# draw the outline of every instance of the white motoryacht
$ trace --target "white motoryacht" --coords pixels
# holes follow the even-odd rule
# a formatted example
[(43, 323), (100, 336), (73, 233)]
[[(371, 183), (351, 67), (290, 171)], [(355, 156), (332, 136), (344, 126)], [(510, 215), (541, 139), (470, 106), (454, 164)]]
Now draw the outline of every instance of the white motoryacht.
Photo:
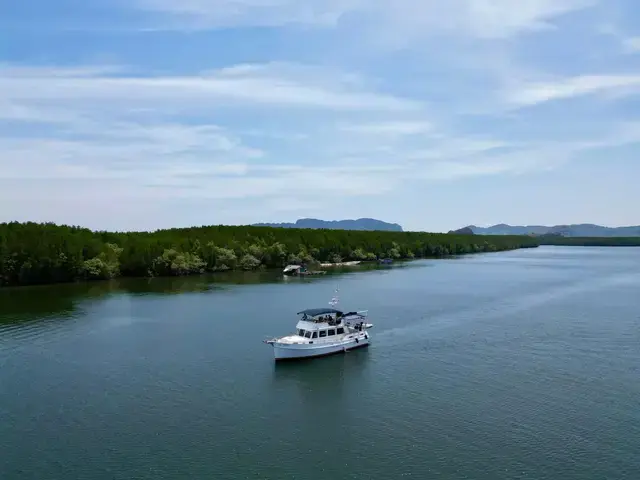
[[(368, 346), (370, 342), (370, 335), (368, 331), (373, 325), (367, 322), (368, 311), (357, 311), (345, 313), (335, 308), (312, 308), (297, 313), (301, 316), (296, 326), (296, 333), (266, 340), (264, 342), (273, 346), (275, 360), (296, 359), (323, 356)], [(330, 305), (337, 303), (335, 296)]]

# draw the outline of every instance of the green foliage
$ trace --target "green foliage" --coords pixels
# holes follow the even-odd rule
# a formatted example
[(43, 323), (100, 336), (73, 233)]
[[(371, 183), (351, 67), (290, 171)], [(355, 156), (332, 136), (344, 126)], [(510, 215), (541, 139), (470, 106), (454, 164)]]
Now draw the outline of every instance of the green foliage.
[(366, 254), (362, 248), (355, 248), (351, 253), (350, 257), (355, 260), (365, 260), (366, 258)]
[(309, 263), (361, 260), (375, 261), (380, 258), (408, 259), (505, 250), (537, 246), (539, 239), (522, 236), (484, 236), (409, 232), (302, 229), (240, 226), (215, 226), (160, 230), (153, 232), (95, 232), (84, 228), (51, 224), (25, 223), (0, 223), (0, 286), (38, 284), (95, 279), (107, 279), (119, 276), (175, 276), (234, 269), (281, 268), (288, 263)]
[(239, 263), (239, 267), (244, 270), (253, 270), (261, 266), (261, 261), (253, 255), (248, 253), (241, 258)]
[(174, 249), (166, 249), (161, 256), (157, 257), (152, 263), (151, 270), (155, 276), (186, 275), (200, 273), (204, 273), (206, 264), (199, 256), (193, 253), (186, 252), (186, 253), (179, 252)]
[(570, 246), (605, 246), (609, 247), (618, 246), (622, 247), (627, 246), (640, 246), (640, 237), (567, 237), (552, 235), (544, 235), (538, 237), (538, 241), (543, 245)]
[(335, 254), (335, 253), (329, 256), (329, 262), (334, 263), (339, 263), (343, 261), (342, 257), (338, 254)]
[[(97, 256), (84, 261), (81, 268), (81, 272), (84, 278), (88, 280), (111, 279), (119, 275), (120, 260), (119, 259), (123, 249), (112, 243), (106, 243), (101, 253)], [(66, 258), (66, 254), (62, 253), (59, 255)]]
[(211, 271), (222, 270), (227, 270), (236, 268), (237, 262), (237, 257), (235, 252), (231, 249), (219, 247), (214, 247), (214, 261), (211, 265)]

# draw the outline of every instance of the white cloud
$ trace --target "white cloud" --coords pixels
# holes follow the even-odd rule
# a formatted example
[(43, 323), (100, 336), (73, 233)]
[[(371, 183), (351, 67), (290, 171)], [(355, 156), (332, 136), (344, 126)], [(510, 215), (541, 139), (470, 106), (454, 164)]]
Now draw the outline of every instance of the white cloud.
[(244, 148), (219, 150), (211, 146), (201, 147), (194, 153), (189, 153), (187, 145), (181, 143), (181, 139), (173, 139), (125, 142), (117, 137), (95, 140), (60, 140), (53, 138), (30, 138), (21, 139), (0, 139), (0, 150), (2, 157), (0, 164), (0, 179), (78, 179), (82, 180), (99, 179), (131, 179), (135, 184), (151, 179), (228, 174), (242, 174), (246, 172)]
[(121, 73), (124, 71), (121, 66), (113, 65), (78, 66), (62, 68), (54, 66), (37, 66), (6, 63), (0, 63), (0, 70), (3, 76), (14, 78), (40, 78), (45, 79), (58, 77), (61, 78), (72, 78), (76, 77), (83, 78), (100, 76), (104, 75)]
[(175, 17), (169, 24), (175, 27), (202, 28), (215, 28), (233, 26), (281, 26), (291, 24), (326, 26), (334, 26), (341, 16), (362, 4), (362, 0), (307, 0), (303, 2), (296, 0), (183, 0), (179, 2), (168, 0), (135, 0), (137, 7), (143, 10), (169, 15)]
[(476, 138), (473, 136), (450, 137), (444, 136), (434, 140), (429, 146), (429, 148), (417, 149), (411, 153), (410, 158), (417, 160), (436, 160), (457, 159), (486, 153), (497, 149), (513, 147), (516, 146), (506, 141), (489, 138)]
[[(283, 63), (243, 64), (192, 75), (134, 76), (124, 68), (80, 67), (67, 68), (6, 66), (0, 72), (0, 108), (0, 117), (10, 125), (37, 126), (38, 130), (16, 135), (0, 132), (0, 221), (16, 216), (8, 206), (28, 195), (43, 202), (50, 197), (65, 210), (103, 204), (106, 210), (126, 200), (137, 209), (173, 200), (218, 205), (253, 201), (268, 209), (297, 211), (364, 196), (386, 195), (414, 182), (433, 182), (492, 175), (512, 175), (553, 168), (575, 158), (582, 151), (634, 140), (637, 130), (630, 124), (625, 132), (563, 148), (545, 141), (529, 142), (496, 134), (466, 133), (422, 108), (422, 102), (377, 92), (370, 86), (374, 80), (338, 70)], [(512, 105), (527, 105), (570, 96), (637, 85), (635, 76), (574, 77), (556, 82), (531, 83), (509, 92)], [(89, 200), (75, 206), (70, 201), (86, 195)], [(33, 215), (38, 206), (29, 207)]]
[[(443, 129), (431, 121), (416, 118), (413, 111), (391, 110), (383, 121), (349, 120), (350, 110), (307, 118), (308, 129), (301, 134), (281, 129), (271, 141), (283, 142), (288, 136), (296, 139), (296, 150), (291, 152), (260, 146), (261, 135), (251, 135), (271, 123), (252, 123), (251, 116), (245, 116), (242, 128), (237, 130), (212, 123), (188, 123), (184, 120), (166, 121), (173, 111), (173, 105), (156, 97), (149, 105), (153, 114), (148, 116), (135, 94), (124, 89), (105, 90), (102, 81), (113, 80), (93, 73), (75, 74), (83, 69), (40, 70), (33, 68), (20, 71), (9, 68), (10, 73), (0, 81), (6, 88), (0, 91), (4, 104), (12, 106), (4, 114), (9, 121), (48, 122), (53, 126), (37, 136), (0, 138), (0, 179), (22, 181), (62, 179), (93, 182), (100, 186), (113, 181), (139, 196), (172, 195), (183, 198), (240, 198), (288, 194), (311, 199), (317, 194), (309, 185), (322, 185), (322, 191), (346, 196), (380, 194), (388, 191), (403, 181), (450, 179), (478, 175), (513, 173), (548, 167), (578, 152), (578, 147), (562, 155), (550, 153), (545, 143), (509, 141), (489, 135), (464, 135)], [(321, 69), (288, 65), (240, 65), (207, 74), (218, 79), (230, 80), (256, 78), (297, 77), (300, 88), (307, 88), (301, 79), (314, 82), (318, 90), (336, 95), (362, 97), (360, 87), (366, 84), (360, 77), (351, 75), (323, 75)], [(590, 82), (566, 81), (540, 95), (535, 88), (526, 87), (516, 99), (519, 104), (527, 104), (575, 94), (576, 89), (583, 94), (594, 88)], [(57, 87), (61, 78), (84, 82), (84, 91), (68, 90), (64, 108), (50, 95), (51, 82)], [(597, 148), (614, 143), (611, 137), (582, 143), (580, 149)], [(616, 77), (596, 84), (603, 88), (634, 84)], [(167, 77), (136, 79), (142, 82), (169, 82)], [(182, 106), (187, 113), (199, 109), (199, 102)], [(636, 130), (629, 125), (627, 138), (634, 138)], [(28, 90), (21, 81), (34, 82)], [(128, 108), (112, 107), (127, 102)]]
[[(640, 122), (618, 122), (611, 125), (600, 134), (589, 139), (558, 141), (529, 142), (518, 145), (496, 142), (492, 145), (492, 140), (450, 139), (444, 143), (441, 149), (434, 149), (431, 155), (422, 158), (429, 161), (425, 162), (413, 172), (412, 179), (433, 181), (444, 180), (454, 180), (467, 177), (498, 175), (522, 175), (527, 173), (553, 170), (579, 158), (584, 154), (597, 149), (607, 149), (640, 143)], [(503, 147), (509, 149), (504, 152)]]
[(135, 4), (139, 9), (166, 15), (164, 26), (176, 28), (212, 28), (242, 26), (276, 26), (299, 25), (322, 27), (334, 27), (344, 23), (361, 26), (365, 22), (385, 37), (401, 36), (405, 39), (437, 33), (452, 32), (484, 38), (506, 37), (520, 32), (550, 28), (552, 19), (572, 11), (584, 9), (595, 4), (596, 0), (477, 0), (356, 0), (204, 0), (184, 0), (180, 2), (169, 0), (136, 0)]
[[(102, 75), (113, 70), (99, 68), (4, 67), (0, 74), (0, 105), (5, 106), (0, 116), (11, 125), (40, 126), (25, 136), (9, 135), (0, 130), (0, 180), (33, 183), (45, 180), (55, 181), (68, 194), (68, 187), (64, 181), (85, 182), (95, 185), (96, 192), (125, 191), (136, 197), (159, 197), (233, 199), (283, 194), (315, 197), (318, 193), (309, 185), (320, 185), (326, 194), (365, 195), (386, 192), (394, 183), (384, 178), (389, 169), (379, 165), (340, 165), (314, 144), (313, 129), (322, 123), (328, 109), (331, 118), (374, 110), (398, 114), (416, 109), (417, 103), (369, 91), (362, 77), (333, 70), (289, 64), (239, 65), (205, 73), (199, 76), (143, 77)], [(285, 108), (294, 125), (298, 115), (308, 116), (312, 130), (301, 134), (280, 129), (271, 137), (264, 129), (272, 118), (281, 123), (283, 117), (272, 112), (275, 106)], [(292, 137), (303, 146), (301, 150), (284, 158), (278, 149), (266, 152), (254, 142), (283, 141)], [(214, 123), (214, 119), (226, 119), (217, 106), (222, 106), (242, 117), (242, 126), (233, 130)], [(287, 163), (298, 159), (301, 155), (312, 156), (328, 166), (304, 168)], [(257, 124), (252, 122), (252, 114), (268, 105), (267, 116), (258, 116)]]
[(431, 123), (423, 121), (396, 121), (392, 122), (388, 122), (366, 123), (344, 125), (340, 128), (346, 132), (356, 133), (368, 135), (378, 135), (399, 136), (421, 134), (429, 132), (434, 128)]
[(456, 36), (486, 39), (498, 39), (537, 30), (551, 28), (553, 19), (564, 14), (592, 6), (596, 2), (591, 0), (522, 0), (515, 2), (511, 0), (452, 0), (445, 2), (440, 0), (406, 1), (383, 0), (371, 3), (369, 8), (377, 13), (375, 26), (381, 30), (387, 40), (393, 41), (392, 35), (401, 36), (395, 41), (411, 41), (431, 35), (451, 34)]
[(419, 103), (354, 87), (352, 78), (347, 77), (335, 79), (327, 75), (311, 77), (310, 72), (320, 72), (295, 65), (268, 65), (243, 66), (239, 69), (224, 69), (200, 75), (148, 76), (121, 75), (117, 76), (107, 76), (84, 69), (46, 68), (15, 69), (11, 68), (0, 68), (0, 101), (65, 103), (71, 101), (81, 101), (88, 105), (95, 104), (124, 106), (129, 109), (137, 107), (156, 107), (161, 104), (178, 110), (187, 103), (189, 108), (247, 104), (253, 107), (257, 105), (348, 110), (410, 110), (419, 108)]
[(73, 123), (80, 123), (84, 119), (76, 112), (70, 112), (68, 108), (57, 108), (38, 105), (26, 105), (19, 103), (12, 102), (7, 98), (3, 99), (0, 92), (0, 120), (15, 122), (46, 123), (62, 123), (66, 122)]
[(506, 99), (508, 103), (517, 106), (529, 106), (556, 100), (593, 94), (620, 91), (624, 91), (630, 94), (637, 94), (640, 90), (640, 74), (623, 74), (619, 75), (586, 75), (559, 79), (555, 81), (526, 84), (507, 92)]
[(609, 23), (604, 23), (597, 28), (597, 32), (603, 35), (611, 37), (619, 43), (622, 53), (627, 54), (634, 54), (640, 52), (640, 36), (630, 36), (616, 25)]
[(568, 147), (577, 152), (586, 150), (611, 148), (640, 143), (640, 121), (631, 121), (627, 122), (618, 122), (609, 127), (604, 133), (597, 137), (569, 143)]

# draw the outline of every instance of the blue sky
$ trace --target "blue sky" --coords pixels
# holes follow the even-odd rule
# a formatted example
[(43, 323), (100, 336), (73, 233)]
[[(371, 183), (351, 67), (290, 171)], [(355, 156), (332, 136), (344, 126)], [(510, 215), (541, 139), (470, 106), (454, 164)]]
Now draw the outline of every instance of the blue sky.
[(551, 224), (589, 222), (611, 225), (640, 224), (640, 9), (630, 0), (121, 0), (24, 0), (0, 5), (0, 221), (25, 220), (78, 224), (98, 229), (144, 229), (207, 224), (241, 224), (312, 217), (328, 219), (372, 217), (403, 224), (404, 229), (442, 231), (470, 224)]

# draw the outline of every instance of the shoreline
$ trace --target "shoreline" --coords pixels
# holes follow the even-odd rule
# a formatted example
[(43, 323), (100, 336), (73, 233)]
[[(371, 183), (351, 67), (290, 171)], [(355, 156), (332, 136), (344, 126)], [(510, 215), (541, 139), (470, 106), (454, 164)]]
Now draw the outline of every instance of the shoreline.
[[(79, 278), (67, 281), (44, 283), (35, 283), (27, 285), (0, 285), (0, 292), (14, 290), (18, 290), (56, 286), (96, 286), (123, 281), (146, 281), (151, 282), (155, 280), (166, 281), (194, 280), (199, 278), (210, 279), (229, 277), (240, 277), (263, 274), (275, 278), (291, 279), (326, 278), (326, 275), (311, 275), (289, 276), (282, 274), (282, 267), (268, 267), (262, 266), (252, 270), (236, 269), (196, 272), (179, 275), (162, 275), (146, 276), (120, 275), (109, 278), (103, 278), (89, 279)], [(392, 264), (384, 264), (377, 261), (360, 261), (356, 264), (349, 262), (341, 262), (330, 270), (322, 273), (331, 275), (345, 273), (339, 269), (346, 269), (353, 272), (365, 272), (371, 270), (384, 270), (416, 261), (425, 260), (443, 260), (483, 254), (502, 253), (519, 249), (491, 252), (482, 252), (441, 256), (405, 258), (395, 258)], [(525, 248), (538, 248), (537, 247), (523, 247)], [(360, 267), (351, 269), (349, 267)]]
[(352, 268), (363, 262), (384, 259), (441, 258), (456, 255), (503, 251), (539, 246), (538, 240), (524, 236), (481, 236), (415, 232), (318, 230), (224, 225), (162, 230), (151, 232), (108, 232), (48, 223), (0, 223), (0, 287), (27, 285), (65, 283), (81, 280), (89, 281), (125, 277), (154, 277), (196, 275), (208, 272), (282, 268), (290, 264), (320, 265), (327, 269)]

